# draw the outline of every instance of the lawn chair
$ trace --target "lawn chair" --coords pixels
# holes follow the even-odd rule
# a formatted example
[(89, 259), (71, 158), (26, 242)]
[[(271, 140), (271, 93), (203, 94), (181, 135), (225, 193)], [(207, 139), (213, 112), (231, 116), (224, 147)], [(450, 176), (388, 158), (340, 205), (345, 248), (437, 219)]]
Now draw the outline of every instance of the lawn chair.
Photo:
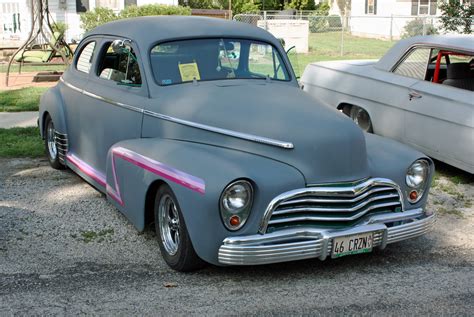
[[(49, 44), (46, 44), (47, 48), (30, 48), (22, 50), (17, 53), (15, 57), (15, 61), (20, 63), (20, 68), (22, 63), (48, 63), (57, 55), (53, 49)], [(70, 52), (67, 50), (65, 45), (63, 45), (64, 39), (64, 35), (58, 32), (54, 32), (51, 41), (52, 45), (56, 46), (56, 43), (63, 50), (65, 55), (69, 56)]]

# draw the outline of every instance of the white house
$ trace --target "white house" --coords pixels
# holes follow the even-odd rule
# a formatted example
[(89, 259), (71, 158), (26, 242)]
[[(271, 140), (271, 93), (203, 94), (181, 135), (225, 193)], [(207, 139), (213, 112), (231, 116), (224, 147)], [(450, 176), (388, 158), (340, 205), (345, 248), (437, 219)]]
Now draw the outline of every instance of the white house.
[[(80, 23), (79, 14), (98, 7), (107, 7), (117, 12), (129, 5), (159, 4), (178, 5), (178, 0), (49, 0), (49, 10), (54, 21), (67, 23), (68, 29), (65, 36), (67, 41), (77, 40), (82, 37), (83, 31), (80, 27)], [(0, 46), (8, 46), (7, 43), (12, 43), (19, 42), (26, 39), (30, 30), (31, 24), (31, 1), (41, 1), (39, 0), (0, 0), (0, 39), (2, 42)]]
[[(430, 24), (440, 13), (437, 7), (440, 0), (352, 0), (350, 11), (345, 13), (348, 17), (348, 26), (352, 34), (362, 36), (384, 38), (399, 38), (403, 34), (405, 25), (416, 18), (422, 18)], [(340, 10), (337, 5), (337, 1), (332, 1), (331, 13), (340, 14)]]

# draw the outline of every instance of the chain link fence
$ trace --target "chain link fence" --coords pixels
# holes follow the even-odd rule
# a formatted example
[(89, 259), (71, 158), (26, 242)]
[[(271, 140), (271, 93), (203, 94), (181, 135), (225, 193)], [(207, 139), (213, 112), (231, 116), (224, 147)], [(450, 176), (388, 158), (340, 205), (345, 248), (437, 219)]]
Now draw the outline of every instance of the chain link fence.
[[(377, 59), (384, 55), (386, 51), (400, 39), (418, 35), (447, 34), (442, 27), (441, 18), (436, 16), (355, 16), (343, 17), (335, 15), (323, 16), (317, 15), (312, 11), (264, 11), (257, 14), (239, 14), (234, 16), (234, 20), (247, 23), (267, 29), (278, 37), (272, 30), (272, 25), (278, 20), (282, 26), (286, 23), (291, 26), (291, 21), (307, 21), (309, 31), (307, 36), (308, 50), (302, 54), (298, 54), (299, 63), (303, 69), (308, 62), (341, 59)], [(299, 36), (297, 32), (292, 35), (289, 26), (285, 36)]]

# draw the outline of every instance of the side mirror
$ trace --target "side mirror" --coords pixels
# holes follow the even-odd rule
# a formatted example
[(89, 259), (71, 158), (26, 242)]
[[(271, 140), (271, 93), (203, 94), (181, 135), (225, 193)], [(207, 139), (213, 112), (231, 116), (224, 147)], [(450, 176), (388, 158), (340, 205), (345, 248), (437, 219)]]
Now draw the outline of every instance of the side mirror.
[(123, 40), (114, 40), (111, 45), (112, 50), (113, 52), (118, 54), (122, 52), (124, 47), (125, 47), (124, 42)]
[(126, 48), (127, 41), (130, 45), (131, 41), (127, 39), (117, 39), (119, 40), (114, 40), (111, 45), (113, 52), (117, 54), (123, 53)]
[(287, 50), (286, 53), (293, 69), (297, 79), (301, 78), (301, 74), (299, 66), (298, 57), (295, 46), (293, 46)]

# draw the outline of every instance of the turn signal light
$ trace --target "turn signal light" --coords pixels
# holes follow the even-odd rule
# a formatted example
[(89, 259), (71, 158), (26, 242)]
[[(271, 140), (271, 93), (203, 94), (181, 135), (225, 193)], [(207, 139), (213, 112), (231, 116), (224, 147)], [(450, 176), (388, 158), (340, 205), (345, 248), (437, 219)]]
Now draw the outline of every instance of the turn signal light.
[(234, 215), (235, 216), (232, 216), (229, 220), (230, 225), (234, 227), (239, 225), (240, 223), (240, 218), (238, 216)]
[(418, 195), (417, 191), (414, 190), (410, 192), (409, 195), (411, 201), (416, 201), (418, 197)]

